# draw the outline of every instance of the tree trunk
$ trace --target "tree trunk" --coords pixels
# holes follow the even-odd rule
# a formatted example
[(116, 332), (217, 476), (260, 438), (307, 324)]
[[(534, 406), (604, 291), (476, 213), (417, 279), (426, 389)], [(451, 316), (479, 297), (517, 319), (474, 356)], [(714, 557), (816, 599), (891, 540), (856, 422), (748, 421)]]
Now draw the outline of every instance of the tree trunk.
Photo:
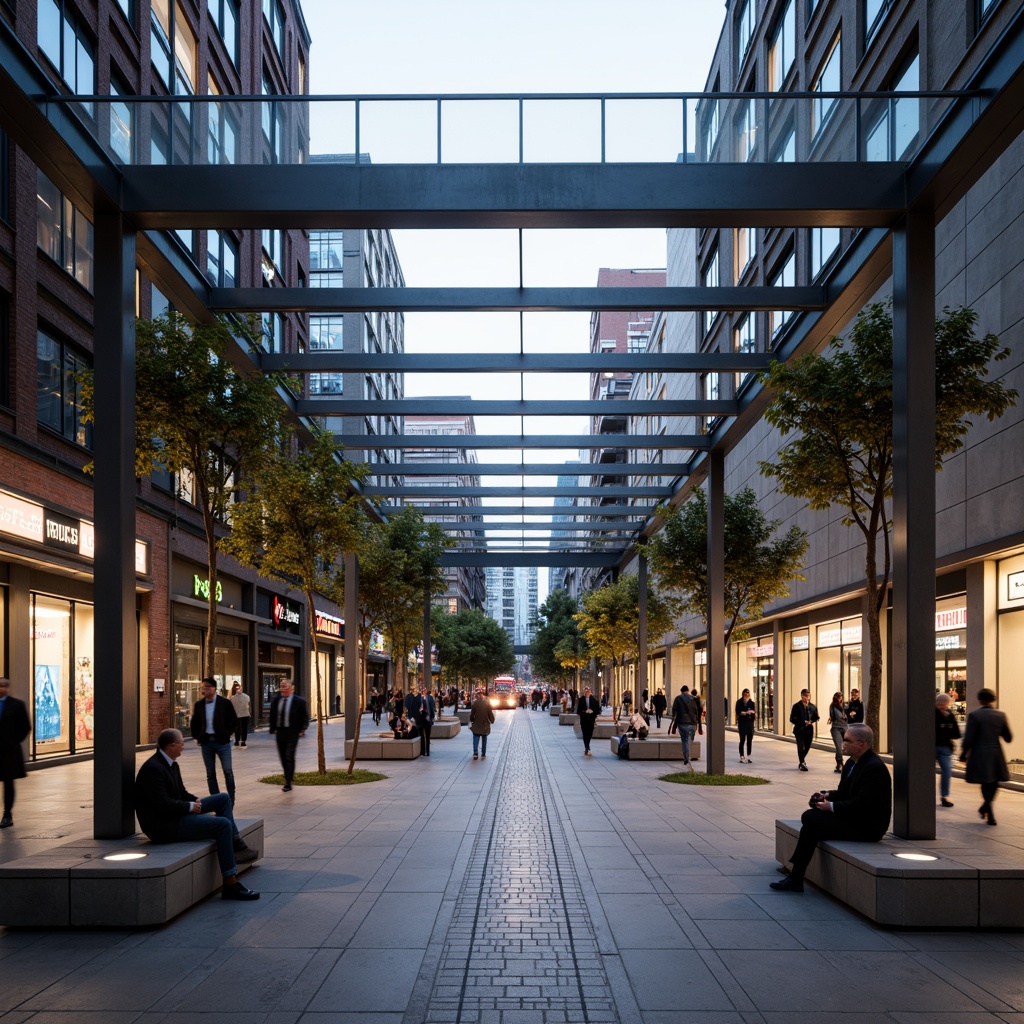
[[(366, 681), (369, 641), (371, 635), (369, 631), (360, 631), (360, 635), (363, 640), (362, 646), (363, 654), (361, 660), (362, 693), (366, 694)], [(355, 728), (353, 736), (351, 755), (348, 766), (348, 774), (353, 774), (357, 757), (357, 751), (361, 728), (361, 720), (362, 714), (358, 713), (356, 717)], [(380, 700), (384, 701), (385, 693), (380, 694)]]
[(217, 587), (218, 581), (216, 535), (212, 511), (207, 504), (203, 506), (203, 520), (206, 533), (208, 578), (207, 625), (205, 657), (205, 676), (214, 677), (215, 667), (216, 633), (218, 618)]
[(307, 588), (306, 594), (309, 622), (309, 630), (313, 655), (316, 703), (318, 771), (320, 775), (326, 775), (323, 699), (322, 683), (315, 625), (315, 619), (314, 600), (312, 591)]

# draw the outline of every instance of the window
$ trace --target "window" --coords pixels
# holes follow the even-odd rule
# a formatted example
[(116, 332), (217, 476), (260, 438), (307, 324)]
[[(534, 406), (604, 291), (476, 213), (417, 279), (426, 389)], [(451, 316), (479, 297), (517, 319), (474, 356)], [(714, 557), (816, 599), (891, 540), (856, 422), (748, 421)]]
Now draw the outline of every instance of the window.
[(639, 333), (630, 333), (627, 338), (627, 352), (633, 354), (646, 352), (648, 335)]
[[(276, 163), (281, 162), (284, 133), (284, 126), (283, 121), (284, 113), (279, 104), (271, 100), (261, 104), (261, 120), (264, 138), (267, 148), (265, 162)], [(276, 96), (276, 92), (264, 68), (261, 87), (262, 95), (266, 97)]]
[(737, 125), (737, 161), (742, 162), (747, 162), (753, 157), (756, 145), (757, 129), (756, 119), (757, 115), (756, 100), (751, 98), (743, 105), (741, 116)]
[(135, 21), (134, 16), (134, 0), (117, 0), (118, 5), (123, 12), (130, 25), (134, 26)]
[(883, 21), (885, 14), (894, 6), (894, 0), (864, 0), (864, 37), (866, 43), (870, 40)]
[(218, 230), (207, 229), (207, 278), (214, 287), (231, 288), (235, 287), (237, 280), (238, 246), (234, 239)]
[(781, 90), (786, 78), (794, 63), (796, 46), (795, 0), (788, 0), (769, 47), (768, 74), (768, 87), (772, 92)]
[(131, 94), (113, 75), (110, 82), (110, 95), (114, 98), (110, 105), (110, 147), (116, 159), (125, 164), (132, 165), (134, 153), (134, 108), (120, 98)]
[(52, 259), (89, 291), (93, 290), (93, 225), (49, 180), (41, 171), (37, 170), (37, 245)]
[(920, 58), (916, 53), (903, 68), (892, 86), (893, 99), (879, 101), (865, 138), (865, 158), (870, 161), (900, 160), (904, 156), (917, 137), (920, 123), (920, 99), (915, 96), (898, 97), (898, 93), (912, 93), (920, 91)]
[(269, 27), (274, 45), (283, 63), (285, 54), (284, 43), (284, 17), (281, 8), (280, 0), (262, 0), (263, 15)]
[(6, 295), (0, 294), (0, 404), (9, 405), (9, 365), (8, 361), (9, 347), (9, 329), (8, 301)]
[(269, 281), (273, 281), (280, 272), (280, 268), (283, 264), (283, 251), (284, 237), (282, 229), (265, 229), (262, 231), (263, 265), (264, 277)]
[[(333, 315), (311, 315), (309, 325), (309, 351), (335, 350), (340, 352), (343, 348), (343, 314)], [(343, 393), (343, 375), (339, 373), (318, 373), (309, 375), (309, 395), (339, 395)]]
[(775, 147), (772, 156), (772, 162), (794, 162), (796, 158), (795, 145), (795, 131), (791, 124), (789, 127), (785, 129), (781, 139)]
[(756, 16), (756, 0), (744, 0), (737, 21), (737, 68), (742, 65), (750, 46), (754, 32)]
[[(39, 47), (74, 94), (89, 95), (95, 93), (95, 66), (94, 47), (78, 24), (74, 11), (67, 9), (65, 0), (40, 0), (37, 11), (37, 37)], [(91, 117), (93, 112), (93, 104), (87, 103), (82, 106)]]
[(979, 27), (981, 23), (988, 15), (998, 2), (998, 0), (976, 0), (977, 4), (977, 20)]
[[(208, 160), (211, 165), (220, 164), (232, 164), (237, 163), (239, 130), (238, 122), (229, 103), (218, 102), (208, 103), (207, 110)], [(211, 76), (208, 80), (208, 91), (210, 95), (220, 95), (220, 90)]]
[[(734, 329), (733, 348), (737, 353), (750, 354), (756, 352), (756, 316), (752, 313), (746, 313)], [(743, 385), (750, 376), (749, 372), (740, 372), (736, 374), (735, 382), (737, 390)]]
[(840, 244), (840, 229), (836, 227), (816, 227), (810, 229), (811, 241), (811, 279), (815, 279), (838, 249)]
[(196, 94), (197, 89), (197, 47), (196, 38), (184, 14), (179, 0), (152, 0), (151, 21), (151, 58), (155, 69), (170, 93), (178, 95)]
[(343, 249), (344, 231), (315, 231), (310, 234), (310, 287), (343, 287)]
[[(818, 76), (811, 85), (811, 92), (821, 94), (838, 92), (841, 88), (841, 37), (838, 33), (829, 50)], [(824, 126), (838, 102), (836, 98), (820, 95), (812, 101), (812, 136), (816, 136)]]
[(55, 431), (64, 437), (86, 448), (92, 448), (92, 425), (81, 423), (81, 388), (77, 377), (81, 372), (90, 368), (91, 364), (85, 355), (74, 352), (64, 343), (38, 330), (37, 335), (37, 417), (40, 424)]
[(0, 127), (0, 220), (9, 221), (10, 215), (9, 205), (10, 185), (10, 171), (8, 139), (4, 130)]
[(207, 0), (212, 22), (216, 27), (224, 43), (229, 57), (237, 67), (239, 60), (238, 5), (236, 0)]
[[(784, 263), (772, 278), (770, 282), (772, 287), (795, 287), (795, 254), (790, 252)], [(770, 339), (773, 346), (786, 325), (795, 313), (791, 310), (776, 310), (770, 312), (769, 317)]]
[[(702, 388), (703, 398), (708, 401), (717, 401), (720, 396), (720, 374), (708, 372), (702, 377)], [(705, 432), (711, 430), (717, 421), (719, 417), (715, 415), (704, 416), (704, 428)]]
[(756, 229), (752, 227), (734, 229), (735, 282), (739, 282), (743, 274), (756, 255)]
[[(702, 286), (706, 288), (720, 288), (720, 276), (719, 253), (717, 247), (712, 254), (702, 273)], [(708, 310), (703, 313), (704, 325), (704, 335), (709, 332), (718, 315), (718, 310)]]
[(719, 106), (717, 98), (707, 108), (707, 113), (704, 119), (704, 146), (705, 160), (710, 161), (719, 133)]
[(262, 316), (264, 343), (265, 350), (269, 353), (279, 354), (284, 352), (284, 321), (281, 314), (265, 312)]

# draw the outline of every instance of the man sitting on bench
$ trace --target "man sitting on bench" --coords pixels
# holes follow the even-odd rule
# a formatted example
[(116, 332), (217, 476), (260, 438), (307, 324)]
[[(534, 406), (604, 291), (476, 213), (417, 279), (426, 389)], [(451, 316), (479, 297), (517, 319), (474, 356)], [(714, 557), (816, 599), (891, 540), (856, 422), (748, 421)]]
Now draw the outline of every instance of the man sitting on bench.
[(772, 889), (784, 892), (802, 892), (805, 871), (819, 842), (825, 840), (850, 840), (862, 842), (877, 842), (883, 837), (889, 826), (892, 807), (892, 787), (890, 774), (885, 764), (872, 749), (873, 733), (867, 725), (855, 724), (847, 727), (842, 746), (846, 759), (838, 789), (813, 793), (809, 801), (810, 809), (804, 812), (801, 819), (802, 825), (791, 861), (793, 867), (786, 878), (769, 884)]

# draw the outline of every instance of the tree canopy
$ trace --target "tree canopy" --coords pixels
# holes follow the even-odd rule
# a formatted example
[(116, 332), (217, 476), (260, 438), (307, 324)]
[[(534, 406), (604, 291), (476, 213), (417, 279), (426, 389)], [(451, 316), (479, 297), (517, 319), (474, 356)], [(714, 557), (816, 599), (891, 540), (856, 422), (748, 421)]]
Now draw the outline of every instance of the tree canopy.
[[(567, 682), (572, 676), (572, 671), (576, 666), (566, 660), (581, 651), (581, 643), (585, 647), (578, 623), (574, 617), (579, 610), (578, 602), (565, 589), (557, 588), (551, 592), (538, 610), (537, 626), (531, 648), (531, 666), (535, 676), (552, 681)], [(589, 658), (589, 651), (583, 657), (583, 665)]]
[(438, 648), (439, 659), (446, 677), (459, 682), (488, 681), (491, 677), (511, 671), (515, 663), (512, 642), (507, 632), (494, 620), (478, 609), (463, 610), (454, 616), (436, 608), (432, 620), (432, 633)]

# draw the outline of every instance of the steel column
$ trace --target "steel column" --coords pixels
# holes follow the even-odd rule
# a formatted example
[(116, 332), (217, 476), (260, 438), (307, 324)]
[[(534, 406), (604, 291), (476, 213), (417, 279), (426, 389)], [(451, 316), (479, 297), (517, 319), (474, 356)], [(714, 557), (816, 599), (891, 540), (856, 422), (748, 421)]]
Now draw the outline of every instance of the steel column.
[(360, 711), (358, 631), (359, 613), (358, 584), (358, 557), (352, 552), (346, 552), (343, 557), (344, 573), (344, 611), (345, 627), (344, 638), (345, 740), (351, 740), (355, 738), (356, 725)]
[(432, 689), (431, 631), (431, 594), (428, 588), (424, 596), (423, 650), (423, 671), (422, 680), (430, 693)]
[(135, 232), (118, 213), (97, 213), (94, 224), (95, 268), (94, 396), (97, 415), (94, 430), (95, 474), (94, 501), (95, 537), (94, 594), (103, 596), (103, 612), (95, 616), (95, 745), (93, 778), (94, 838), (121, 838), (135, 833), (133, 792), (138, 721), (137, 630), (135, 587), (135, 281), (136, 251)]
[(894, 834), (905, 839), (934, 839), (936, 834), (933, 717), (930, 712), (934, 695), (935, 535), (935, 367), (934, 344), (935, 298), (935, 231), (932, 211), (912, 209), (893, 233), (893, 494), (892, 743), (894, 758)]
[(647, 626), (648, 604), (648, 562), (646, 556), (640, 555), (638, 561), (639, 599), (638, 643), (639, 649), (636, 702), (638, 708), (640, 704), (640, 696), (647, 687), (648, 673), (648, 631)]
[(725, 628), (724, 547), (724, 452), (717, 448), (709, 454), (707, 482), (707, 544), (708, 588), (707, 637), (707, 692), (704, 696), (707, 713), (705, 736), (705, 763), (708, 774), (723, 774), (725, 769), (725, 721), (723, 711), (725, 696), (725, 665), (726, 655), (724, 643)]

